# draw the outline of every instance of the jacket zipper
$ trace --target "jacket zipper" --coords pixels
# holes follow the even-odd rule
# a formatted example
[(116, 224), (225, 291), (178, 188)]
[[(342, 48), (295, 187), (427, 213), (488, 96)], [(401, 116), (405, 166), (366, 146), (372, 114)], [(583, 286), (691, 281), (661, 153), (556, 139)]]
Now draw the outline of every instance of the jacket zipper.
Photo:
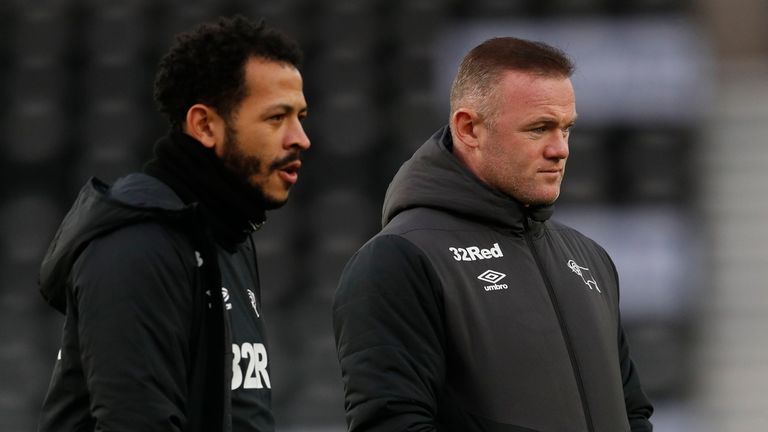
[(582, 378), (569, 332), (562, 315), (556, 295), (549, 278), (545, 272), (538, 253), (534, 246), (527, 215), (524, 218), (524, 236), (527, 244), (530, 249), (539, 271), (543, 279), (555, 312), (564, 339), (581, 400), (583, 412), (587, 425), (588, 431), (594, 432), (594, 426), (587, 399)]

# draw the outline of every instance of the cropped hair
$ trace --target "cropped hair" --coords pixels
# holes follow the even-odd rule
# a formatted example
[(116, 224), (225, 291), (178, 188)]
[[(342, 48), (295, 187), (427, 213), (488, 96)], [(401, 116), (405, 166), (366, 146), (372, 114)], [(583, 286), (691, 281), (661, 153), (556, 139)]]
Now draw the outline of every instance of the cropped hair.
[(450, 99), (451, 116), (461, 105), (472, 105), (487, 120), (492, 123), (495, 117), (496, 87), (505, 71), (520, 71), (547, 77), (556, 77), (569, 78), (576, 68), (573, 63), (563, 51), (544, 43), (511, 37), (499, 37), (487, 40), (474, 48), (463, 58), (451, 88)]
[(288, 64), (298, 69), (303, 55), (297, 43), (276, 30), (267, 27), (263, 21), (254, 22), (240, 15), (221, 17), (216, 22), (202, 24), (188, 32), (177, 35), (174, 43), (167, 54), (160, 61), (154, 84), (154, 99), (160, 112), (166, 116), (172, 128), (180, 129), (184, 123), (188, 109), (195, 104), (200, 103), (211, 107), (226, 120), (230, 120), (236, 108), (247, 95), (245, 76), (245, 66), (249, 59), (256, 58)]

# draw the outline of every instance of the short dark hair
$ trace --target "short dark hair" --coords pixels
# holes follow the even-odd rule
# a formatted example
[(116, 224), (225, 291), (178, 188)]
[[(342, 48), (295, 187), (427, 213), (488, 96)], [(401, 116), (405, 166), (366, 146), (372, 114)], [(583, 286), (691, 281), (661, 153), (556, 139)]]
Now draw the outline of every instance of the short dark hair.
[(230, 119), (235, 109), (247, 95), (245, 80), (245, 65), (249, 59), (255, 57), (288, 64), (298, 68), (302, 60), (302, 53), (297, 43), (276, 30), (266, 27), (264, 21), (254, 22), (240, 15), (221, 17), (216, 22), (201, 24), (191, 31), (177, 35), (174, 44), (160, 62), (154, 84), (154, 98), (160, 112), (166, 115), (173, 129), (182, 129), (189, 107), (197, 103), (208, 105), (226, 120)]
[(457, 109), (459, 104), (469, 102), (475, 104), (483, 116), (492, 117), (491, 112), (481, 112), (489, 110), (489, 101), (493, 99), (494, 87), (503, 72), (513, 70), (532, 73), (547, 77), (560, 77), (567, 78), (571, 76), (576, 67), (564, 52), (545, 43), (510, 37), (499, 37), (487, 40), (474, 48), (464, 57), (459, 67), (458, 72), (453, 82), (450, 95), (451, 115)]

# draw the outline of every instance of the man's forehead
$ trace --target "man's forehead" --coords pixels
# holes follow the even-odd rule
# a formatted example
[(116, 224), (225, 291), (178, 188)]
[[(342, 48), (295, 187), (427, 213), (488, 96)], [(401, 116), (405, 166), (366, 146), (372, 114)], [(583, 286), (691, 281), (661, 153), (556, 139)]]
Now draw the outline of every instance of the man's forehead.
[(502, 81), (513, 83), (528, 84), (536, 82), (566, 82), (571, 83), (570, 77), (565, 75), (555, 73), (551, 74), (535, 71), (531, 71), (512, 69), (508, 69), (501, 73)]
[(545, 76), (537, 75), (528, 73), (512, 72), (504, 76), (500, 84), (500, 89), (506, 96), (507, 102), (515, 104), (546, 103), (553, 103), (562, 104), (575, 103), (575, 96), (572, 84), (569, 77)]

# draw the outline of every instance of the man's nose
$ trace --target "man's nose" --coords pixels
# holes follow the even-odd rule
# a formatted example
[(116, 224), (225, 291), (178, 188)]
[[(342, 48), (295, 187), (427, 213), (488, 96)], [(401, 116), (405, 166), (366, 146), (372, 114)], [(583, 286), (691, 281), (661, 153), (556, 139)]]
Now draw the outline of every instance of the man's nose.
[(546, 147), (544, 156), (548, 159), (565, 159), (569, 156), (569, 152), (568, 135), (557, 130), (554, 135)]
[(301, 150), (304, 151), (309, 149), (311, 145), (310, 141), (307, 135), (301, 122), (296, 119), (295, 123), (287, 137), (286, 141), (289, 147), (297, 147)]

